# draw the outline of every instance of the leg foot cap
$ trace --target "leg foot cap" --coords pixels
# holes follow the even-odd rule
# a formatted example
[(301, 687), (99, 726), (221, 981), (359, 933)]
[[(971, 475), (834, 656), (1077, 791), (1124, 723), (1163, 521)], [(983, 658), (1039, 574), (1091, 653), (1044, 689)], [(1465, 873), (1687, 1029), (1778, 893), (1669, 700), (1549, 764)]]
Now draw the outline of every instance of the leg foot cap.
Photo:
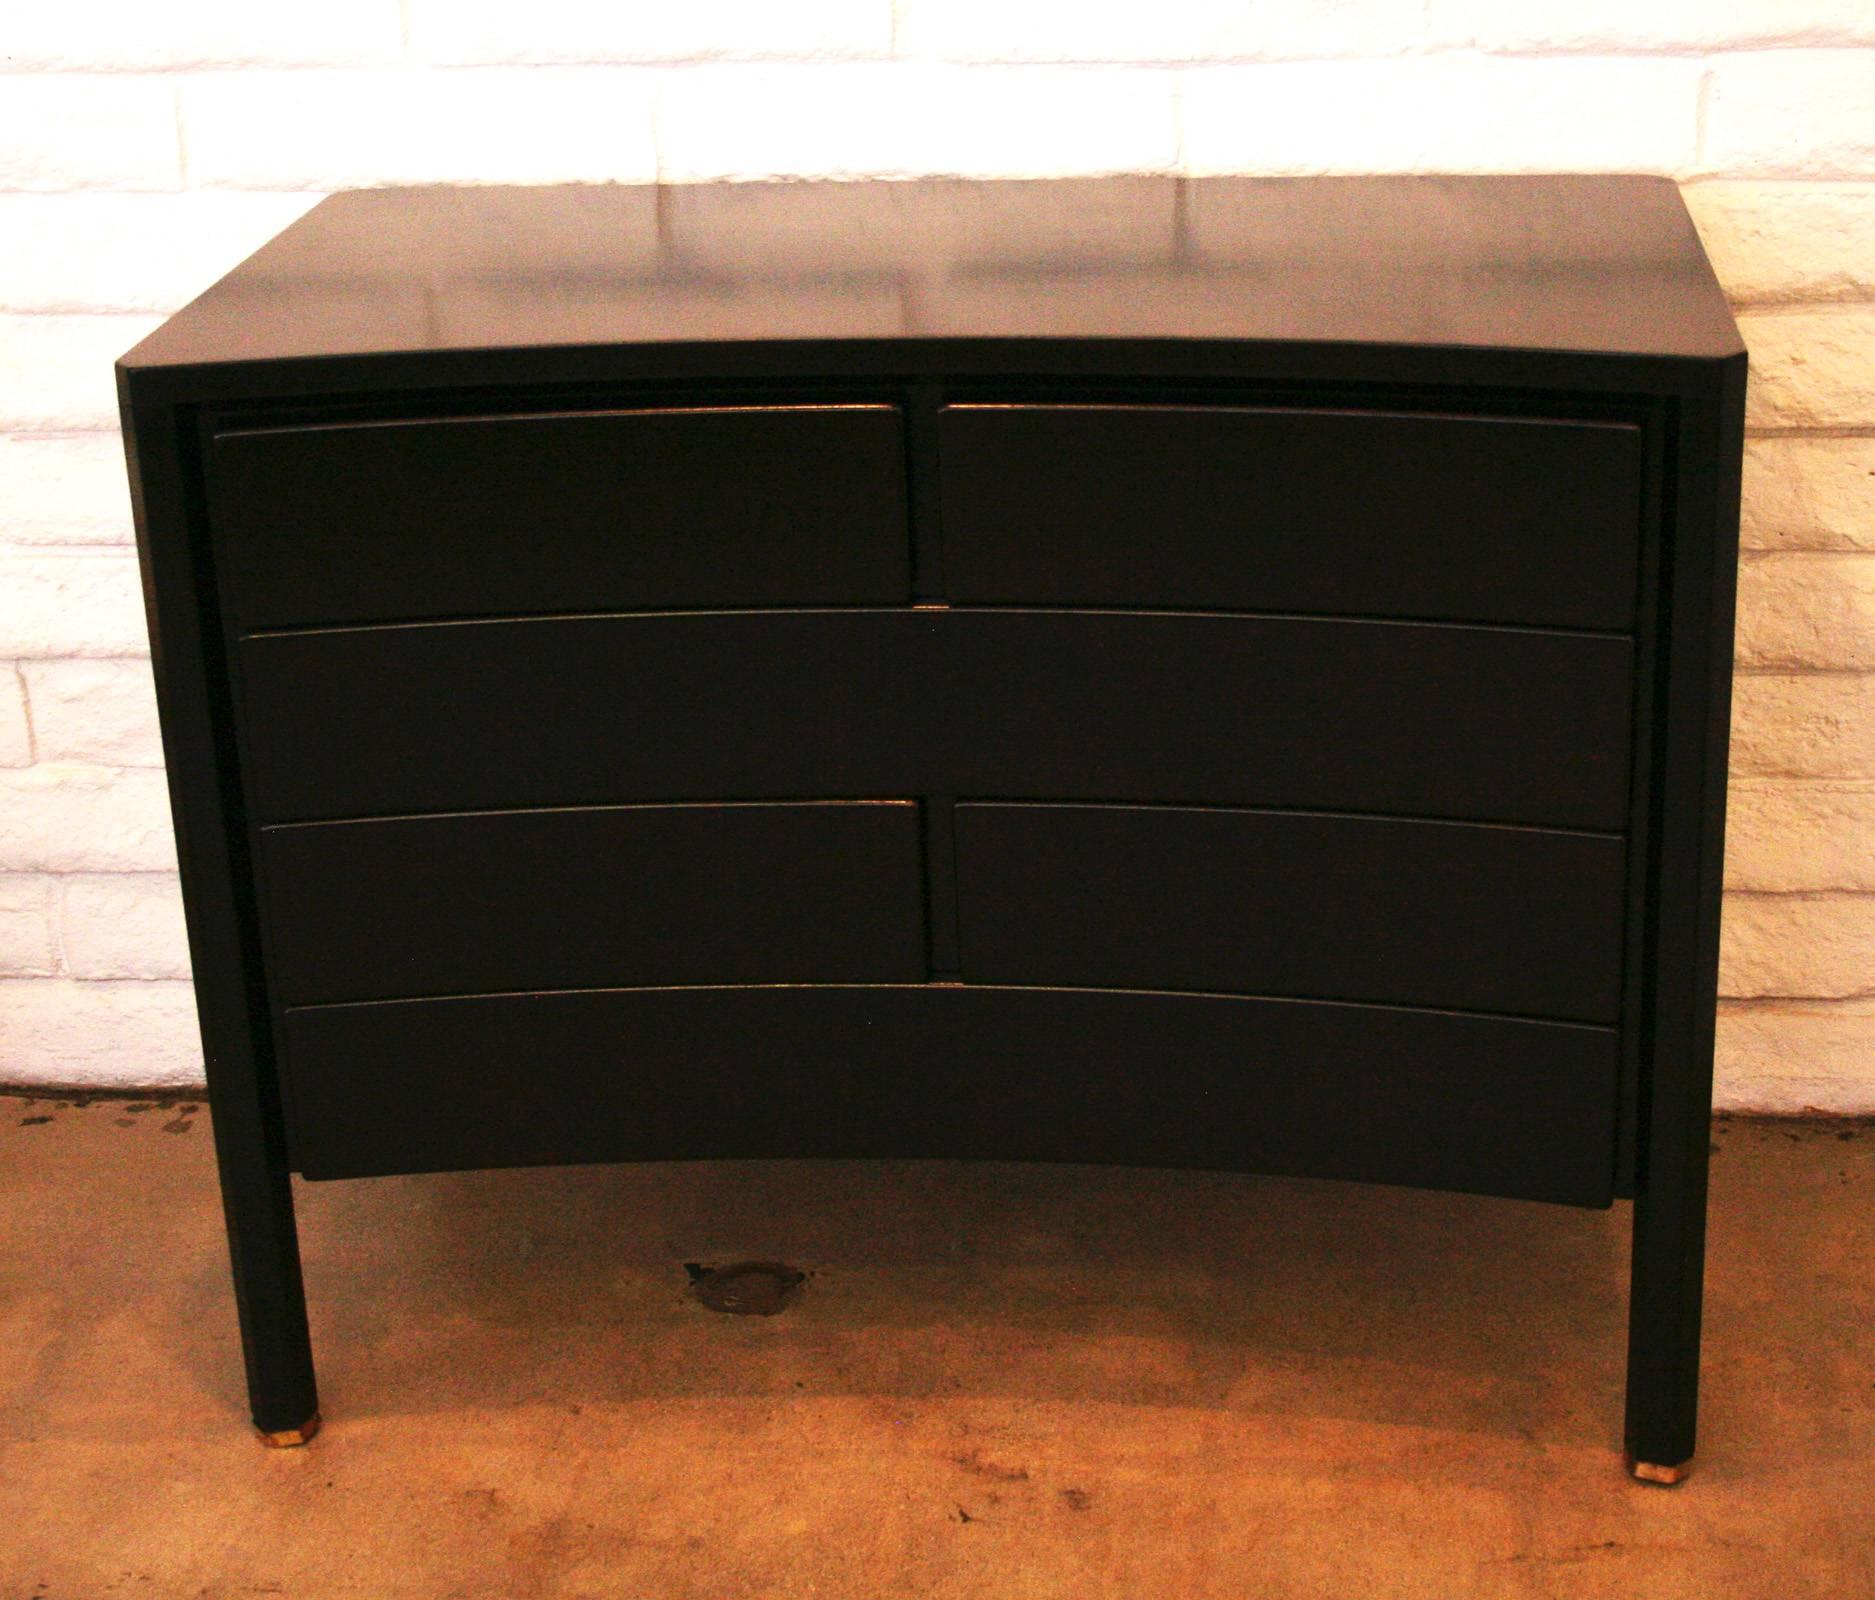
[(1691, 1466), (1690, 1461), (1669, 1465), (1638, 1460), (1629, 1457), (1628, 1466), (1631, 1474), (1637, 1481), (1666, 1486), (1677, 1485), (1688, 1476)]
[(256, 1429), (263, 1444), (273, 1448), (291, 1448), (307, 1445), (315, 1436), (321, 1427), (321, 1417), (315, 1412), (297, 1428), (278, 1431)]

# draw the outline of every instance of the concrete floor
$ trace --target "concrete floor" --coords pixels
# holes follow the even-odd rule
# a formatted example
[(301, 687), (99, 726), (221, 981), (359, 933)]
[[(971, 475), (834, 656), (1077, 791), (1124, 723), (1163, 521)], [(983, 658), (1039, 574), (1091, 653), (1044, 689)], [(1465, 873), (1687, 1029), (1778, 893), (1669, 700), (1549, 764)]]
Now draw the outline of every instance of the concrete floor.
[[(1875, 1586), (1875, 1129), (1725, 1122), (1717, 1130), (1702, 1454), (1692, 1480), (1672, 1491), (1630, 1483), (1618, 1458), (1627, 1215), (1320, 1183), (1077, 1168), (896, 1164), (644, 1167), (435, 1177), (302, 1186), (301, 1212), (327, 1429), (309, 1449), (269, 1452), (247, 1430), (205, 1112), (181, 1105), (0, 1100), (0, 1600), (207, 1597), (757, 1596), (1392, 1597), (1869, 1597)], [(793, 1305), (772, 1318), (712, 1313), (690, 1293), (683, 1262), (775, 1256), (812, 1273)]]

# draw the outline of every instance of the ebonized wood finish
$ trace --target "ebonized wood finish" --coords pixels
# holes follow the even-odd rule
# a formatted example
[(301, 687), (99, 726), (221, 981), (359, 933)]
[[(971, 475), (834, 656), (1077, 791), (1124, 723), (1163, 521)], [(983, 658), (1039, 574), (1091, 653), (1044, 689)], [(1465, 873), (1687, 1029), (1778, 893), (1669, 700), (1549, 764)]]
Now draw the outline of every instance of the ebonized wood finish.
[(591, 1160), (884, 1155), (1111, 1162), (1311, 1174), (1591, 1205), (1635, 1197), (1627, 1446), (1636, 1462), (1677, 1469), (1693, 1455), (1744, 351), (1671, 183), (1634, 177), (961, 183), (380, 191), (333, 196), (123, 359), (119, 380), (249, 1384), (261, 1431), (298, 1437), (317, 1406), (288, 1179)]

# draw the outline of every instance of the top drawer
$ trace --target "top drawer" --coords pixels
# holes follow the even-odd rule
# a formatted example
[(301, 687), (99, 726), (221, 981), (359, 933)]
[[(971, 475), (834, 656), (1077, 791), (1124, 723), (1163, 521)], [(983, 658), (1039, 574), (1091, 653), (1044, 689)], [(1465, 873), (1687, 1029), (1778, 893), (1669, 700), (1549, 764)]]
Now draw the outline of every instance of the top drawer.
[(1641, 492), (1641, 430), (1628, 424), (1223, 407), (960, 405), (942, 413), (942, 508), (946, 586), (957, 603), (1163, 606), (1492, 622), (1624, 631), (1634, 627)]
[(893, 406), (855, 405), (616, 411), (332, 425), (220, 433), (211, 449), (214, 513), (224, 581), (240, 629), (464, 616), (751, 605), (890, 603), (908, 598), (909, 578), (901, 415)]

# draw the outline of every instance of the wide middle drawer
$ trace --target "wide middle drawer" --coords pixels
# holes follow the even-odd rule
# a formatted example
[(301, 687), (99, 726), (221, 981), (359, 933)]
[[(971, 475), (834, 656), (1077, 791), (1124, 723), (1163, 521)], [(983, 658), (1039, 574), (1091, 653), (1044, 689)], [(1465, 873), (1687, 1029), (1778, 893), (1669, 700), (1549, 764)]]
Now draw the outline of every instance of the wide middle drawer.
[(1627, 826), (1632, 652), (1628, 640), (1528, 631), (1314, 620), (1093, 612), (906, 610), (733, 613), (544, 620), (270, 635), (245, 641), (240, 658), (248, 751), (263, 822), (422, 811), (652, 800), (783, 799), (835, 795), (972, 795), (1338, 809), (1620, 830)]

